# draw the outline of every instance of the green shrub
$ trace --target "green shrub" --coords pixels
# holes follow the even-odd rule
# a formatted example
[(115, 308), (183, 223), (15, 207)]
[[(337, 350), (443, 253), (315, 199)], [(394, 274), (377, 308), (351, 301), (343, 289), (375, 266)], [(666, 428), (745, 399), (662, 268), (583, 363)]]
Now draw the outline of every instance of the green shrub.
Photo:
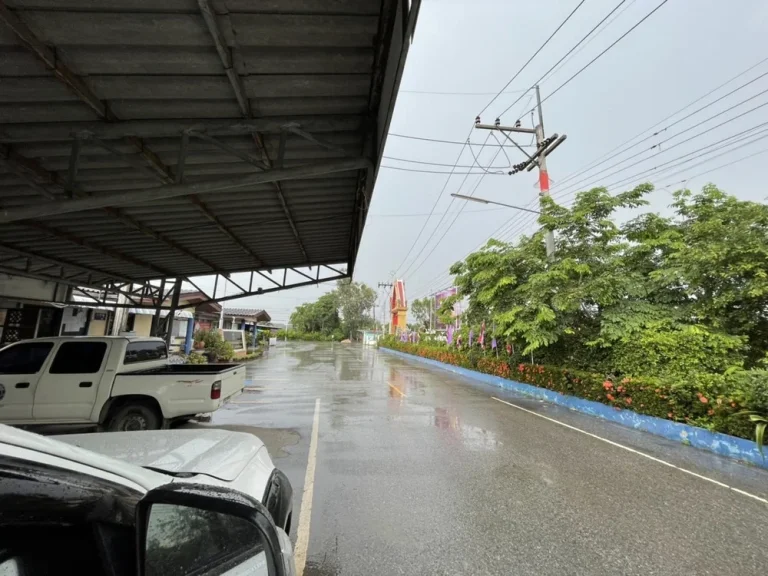
[(655, 377), (630, 377), (618, 378), (593, 373), (537, 364), (511, 362), (504, 351), (500, 350), (498, 356), (489, 349), (483, 350), (476, 346), (469, 350), (446, 346), (404, 343), (392, 337), (387, 337), (378, 342), (380, 346), (532, 385), (561, 393), (599, 402), (616, 408), (629, 409), (639, 413), (703, 427), (711, 430), (745, 438), (754, 438), (754, 427), (747, 419), (736, 414), (746, 410), (768, 414), (768, 370), (737, 371), (726, 375), (710, 374), (696, 374), (686, 380), (673, 382)]
[(186, 359), (186, 364), (207, 364), (207, 358), (202, 354), (195, 353), (191, 353)]

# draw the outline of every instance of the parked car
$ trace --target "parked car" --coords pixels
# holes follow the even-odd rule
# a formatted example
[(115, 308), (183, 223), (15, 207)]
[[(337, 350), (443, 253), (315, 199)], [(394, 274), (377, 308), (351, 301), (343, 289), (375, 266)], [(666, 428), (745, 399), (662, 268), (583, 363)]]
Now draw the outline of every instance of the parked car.
[(291, 520), (292, 487), (284, 474), (275, 468), (263, 443), (251, 434), (218, 430), (183, 430), (46, 437), (0, 424), (0, 573), (33, 576), (63, 572), (93, 575), (128, 576), (138, 574), (172, 576), (188, 574), (238, 574), (295, 576), (292, 545), (288, 536)]
[(151, 430), (167, 427), (171, 422), (188, 419), (196, 414), (214, 412), (227, 400), (242, 391), (245, 383), (245, 366), (238, 364), (182, 365), (169, 363), (166, 345), (161, 338), (117, 337), (56, 337), (24, 341), (12, 344), (0, 350), (0, 422), (16, 425), (59, 424), (94, 424), (111, 431)]

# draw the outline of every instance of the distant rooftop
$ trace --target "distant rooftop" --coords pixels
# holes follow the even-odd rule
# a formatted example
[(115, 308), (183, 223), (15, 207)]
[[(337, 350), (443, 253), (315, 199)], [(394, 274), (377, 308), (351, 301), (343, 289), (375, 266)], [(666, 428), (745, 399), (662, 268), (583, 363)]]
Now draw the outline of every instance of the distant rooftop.
[(245, 318), (252, 318), (260, 321), (264, 321), (268, 322), (271, 321), (271, 316), (266, 311), (261, 309), (241, 308), (224, 308), (224, 316), (240, 317)]

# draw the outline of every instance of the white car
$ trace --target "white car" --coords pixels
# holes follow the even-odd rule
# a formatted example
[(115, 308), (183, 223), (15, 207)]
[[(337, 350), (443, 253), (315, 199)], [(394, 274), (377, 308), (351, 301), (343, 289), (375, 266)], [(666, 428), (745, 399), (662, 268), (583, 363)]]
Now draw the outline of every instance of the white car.
[(54, 337), (17, 342), (0, 350), (0, 422), (15, 425), (92, 425), (115, 431), (150, 430), (164, 428), (172, 422), (188, 419), (196, 414), (214, 412), (227, 400), (241, 392), (245, 384), (245, 366), (240, 364), (221, 364), (187, 365), (169, 364), (165, 341), (159, 338), (119, 337)]
[(46, 437), (0, 424), (0, 574), (31, 576), (59, 573), (122, 576), (141, 574), (162, 576), (232, 574), (295, 576), (292, 546), (289, 537), (292, 507), (292, 487), (284, 474), (275, 468), (262, 441), (250, 434), (217, 430), (190, 430), (96, 434)]

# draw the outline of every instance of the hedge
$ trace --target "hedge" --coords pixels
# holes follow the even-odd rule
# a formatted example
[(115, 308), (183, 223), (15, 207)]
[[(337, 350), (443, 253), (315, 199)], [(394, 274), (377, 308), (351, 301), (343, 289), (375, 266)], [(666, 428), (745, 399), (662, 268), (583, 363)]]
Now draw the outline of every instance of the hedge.
[(621, 409), (629, 409), (639, 413), (689, 424), (747, 439), (754, 439), (754, 428), (747, 418), (735, 414), (746, 409), (768, 414), (768, 373), (764, 371), (743, 372), (729, 377), (715, 374), (700, 374), (689, 382), (664, 383), (652, 378), (620, 378), (550, 366), (525, 363), (512, 364), (501, 350), (497, 358), (494, 352), (479, 349), (461, 350), (444, 346), (406, 343), (387, 337), (380, 342), (380, 346), (457, 366), (609, 405)]

